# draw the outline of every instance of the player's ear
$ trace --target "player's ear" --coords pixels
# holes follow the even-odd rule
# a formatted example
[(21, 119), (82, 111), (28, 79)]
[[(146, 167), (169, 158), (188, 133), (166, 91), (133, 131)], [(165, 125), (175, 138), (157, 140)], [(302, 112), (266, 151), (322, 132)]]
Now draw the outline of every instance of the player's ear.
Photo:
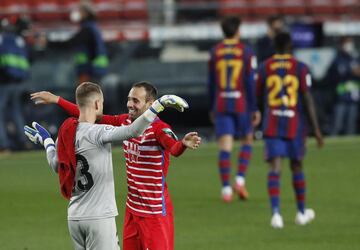
[(97, 99), (95, 101), (95, 109), (98, 110), (99, 110), (100, 106), (100, 101), (101, 100)]

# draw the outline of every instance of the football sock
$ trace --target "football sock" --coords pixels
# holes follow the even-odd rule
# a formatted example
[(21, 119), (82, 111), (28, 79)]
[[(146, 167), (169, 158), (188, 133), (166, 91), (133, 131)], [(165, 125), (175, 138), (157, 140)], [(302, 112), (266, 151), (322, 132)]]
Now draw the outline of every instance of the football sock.
[(238, 157), (238, 171), (237, 175), (240, 176), (245, 177), (248, 166), (252, 155), (252, 146), (249, 144), (244, 144), (240, 149)]
[(220, 151), (219, 156), (219, 167), (220, 175), (223, 187), (224, 186), (228, 186), (230, 185), (229, 180), (231, 167), (230, 156), (230, 152), (224, 151)]
[(304, 213), (305, 205), (305, 194), (306, 188), (305, 177), (303, 172), (293, 173), (293, 186), (296, 198), (298, 211), (299, 211), (302, 213)]
[(268, 192), (270, 200), (271, 209), (273, 214), (276, 213), (280, 213), (280, 202), (279, 198), (280, 190), (280, 174), (272, 171), (271, 170), (268, 174)]

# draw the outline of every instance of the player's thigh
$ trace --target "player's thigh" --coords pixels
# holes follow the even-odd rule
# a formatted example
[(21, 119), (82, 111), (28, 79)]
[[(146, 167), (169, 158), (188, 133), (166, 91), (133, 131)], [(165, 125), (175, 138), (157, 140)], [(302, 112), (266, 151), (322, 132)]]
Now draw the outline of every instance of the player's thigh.
[(218, 138), (224, 135), (233, 135), (235, 134), (236, 116), (232, 115), (234, 114), (221, 113), (217, 113), (215, 116), (215, 126), (216, 134), (217, 138)]
[(232, 114), (225, 114), (219, 113), (221, 114), (216, 114), (215, 121), (215, 125), (217, 141), (219, 149), (225, 151), (231, 151), (233, 146), (233, 143), (235, 132), (236, 117)]
[(280, 157), (287, 157), (288, 153), (286, 140), (278, 138), (265, 138), (265, 143), (264, 154), (265, 160), (270, 161), (275, 158)]
[(253, 128), (251, 121), (251, 117), (250, 113), (241, 113), (236, 115), (235, 126), (235, 136), (238, 138), (242, 138), (243, 141), (247, 139), (252, 138)]
[(86, 237), (84, 232), (82, 230), (81, 226), (80, 221), (70, 221), (69, 219), (68, 223), (68, 227), (69, 231), (73, 244), (75, 250), (84, 250), (86, 249), (86, 245), (85, 241)]
[(141, 236), (142, 241), (143, 249), (154, 250), (174, 250), (174, 230), (173, 215), (174, 214), (170, 213), (165, 216), (161, 217), (155, 217), (143, 218), (141, 225)]
[(133, 215), (126, 209), (124, 218), (123, 233), (123, 249), (126, 250), (142, 250), (142, 249), (137, 222), (137, 218)]
[(305, 142), (306, 144), (306, 136), (302, 135), (298, 135), (295, 139), (291, 140), (289, 140), (287, 144), (288, 154), (289, 158), (293, 161), (302, 161), (303, 157), (304, 158), (306, 151)]
[(108, 218), (95, 220), (90, 220), (82, 221), (84, 228), (86, 228), (87, 235), (86, 240), (86, 249), (89, 250), (119, 250), (120, 248), (119, 243), (116, 226), (115, 217)]

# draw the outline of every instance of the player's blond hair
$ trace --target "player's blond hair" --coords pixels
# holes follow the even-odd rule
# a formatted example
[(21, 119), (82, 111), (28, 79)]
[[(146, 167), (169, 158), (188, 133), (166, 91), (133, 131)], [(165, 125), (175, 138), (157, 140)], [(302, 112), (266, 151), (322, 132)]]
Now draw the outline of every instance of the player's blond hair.
[(101, 88), (98, 84), (90, 82), (82, 82), (76, 89), (76, 102), (79, 107), (83, 107), (86, 106), (97, 98), (101, 97), (103, 94)]

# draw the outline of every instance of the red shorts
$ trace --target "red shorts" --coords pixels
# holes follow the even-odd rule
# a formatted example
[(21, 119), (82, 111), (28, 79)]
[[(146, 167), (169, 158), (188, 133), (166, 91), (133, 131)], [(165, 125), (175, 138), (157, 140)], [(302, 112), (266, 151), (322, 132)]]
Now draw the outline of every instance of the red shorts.
[(138, 216), (131, 213), (128, 208), (126, 208), (124, 221), (123, 234), (123, 250), (174, 250), (174, 218), (172, 211), (165, 216), (143, 217)]

